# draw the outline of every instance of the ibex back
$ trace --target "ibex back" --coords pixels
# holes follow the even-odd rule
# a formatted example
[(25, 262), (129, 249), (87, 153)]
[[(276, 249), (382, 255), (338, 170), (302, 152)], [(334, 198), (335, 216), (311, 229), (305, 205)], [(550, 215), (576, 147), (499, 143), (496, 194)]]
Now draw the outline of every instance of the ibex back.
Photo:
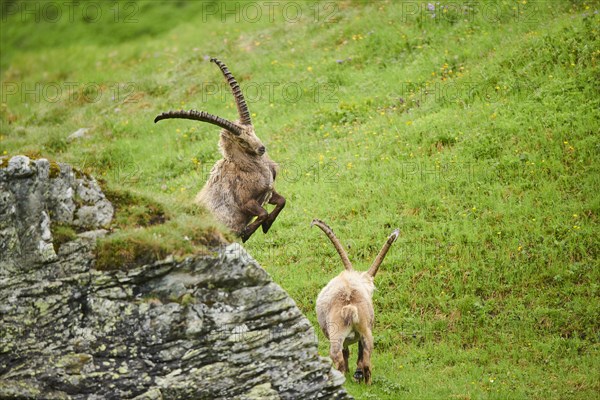
[[(255, 133), (249, 111), (239, 85), (224, 63), (212, 57), (211, 61), (220, 68), (233, 93), (239, 114), (239, 121), (233, 122), (202, 111), (189, 110), (171, 111), (160, 114), (155, 118), (155, 122), (171, 118), (181, 118), (207, 122), (222, 128), (220, 136), (219, 147), (223, 157), (214, 164), (206, 183), (195, 199), (213, 213), (216, 219), (228, 227), (241, 237), (244, 243), (260, 226), (266, 234), (285, 205), (285, 198), (276, 192), (274, 188), (277, 166), (267, 155), (265, 147)], [(276, 206), (269, 214), (263, 207), (267, 202)]]

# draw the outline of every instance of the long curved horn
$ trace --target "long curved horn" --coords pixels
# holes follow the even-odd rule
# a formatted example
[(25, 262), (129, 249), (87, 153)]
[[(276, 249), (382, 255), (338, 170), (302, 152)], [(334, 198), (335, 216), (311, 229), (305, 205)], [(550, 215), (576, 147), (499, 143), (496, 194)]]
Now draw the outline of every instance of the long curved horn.
[(227, 130), (235, 135), (240, 136), (242, 127), (230, 121), (203, 111), (190, 110), (188, 111), (180, 110), (178, 111), (171, 111), (165, 112), (157, 116), (154, 120), (155, 123), (165, 119), (188, 119), (211, 123)]
[(234, 96), (238, 110), (240, 121), (243, 125), (252, 125), (250, 114), (245, 100), (241, 90), (236, 80), (233, 76), (228, 69), (226, 65), (219, 60), (215, 58), (211, 58), (210, 62), (213, 62), (220, 68), (230, 87)]
[(399, 229), (395, 229), (390, 235), (368, 271), (367, 273), (373, 277), (375, 277), (379, 267), (383, 261), (391, 245), (395, 242), (399, 235)]
[(313, 219), (311, 226), (316, 225), (326, 234), (333, 244), (341, 258), (345, 268), (348, 271), (353, 271), (352, 265), (348, 258), (347, 254), (343, 247), (335, 235), (333, 231), (327, 224), (322, 221), (318, 219)]

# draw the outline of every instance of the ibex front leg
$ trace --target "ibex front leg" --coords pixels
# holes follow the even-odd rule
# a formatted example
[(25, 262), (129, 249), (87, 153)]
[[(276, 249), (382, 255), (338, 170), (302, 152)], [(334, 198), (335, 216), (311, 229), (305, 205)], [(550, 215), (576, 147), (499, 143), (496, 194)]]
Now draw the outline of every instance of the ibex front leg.
[(271, 213), (267, 216), (266, 220), (262, 223), (263, 233), (267, 233), (273, 223), (281, 211), (285, 206), (286, 202), (285, 198), (273, 190), (271, 197), (268, 203), (276, 206)]
[(240, 234), (243, 242), (246, 242), (250, 237), (263, 223), (269, 215), (265, 209), (254, 199), (249, 201), (243, 206), (243, 211), (248, 214), (253, 215), (257, 217), (255, 221), (249, 224), (244, 228)]

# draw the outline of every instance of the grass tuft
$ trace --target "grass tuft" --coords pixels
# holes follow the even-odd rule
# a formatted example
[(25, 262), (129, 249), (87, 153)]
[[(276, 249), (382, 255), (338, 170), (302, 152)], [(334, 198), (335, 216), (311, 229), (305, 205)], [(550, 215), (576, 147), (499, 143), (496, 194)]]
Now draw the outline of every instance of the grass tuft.
[(53, 223), (51, 226), (51, 230), (53, 242), (52, 241), (53, 247), (55, 252), (58, 253), (61, 245), (77, 238), (77, 233), (74, 227), (64, 224)]

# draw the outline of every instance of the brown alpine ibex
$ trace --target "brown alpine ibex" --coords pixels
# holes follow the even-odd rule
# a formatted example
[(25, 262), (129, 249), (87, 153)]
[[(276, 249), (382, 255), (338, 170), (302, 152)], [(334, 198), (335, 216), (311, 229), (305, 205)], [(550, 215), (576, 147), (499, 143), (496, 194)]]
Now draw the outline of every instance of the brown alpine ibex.
[[(171, 118), (190, 119), (209, 123), (221, 127), (219, 146), (223, 158), (216, 162), (212, 168), (208, 180), (196, 198), (196, 202), (203, 205), (212, 212), (216, 219), (231, 229), (245, 241), (261, 226), (266, 234), (285, 205), (285, 198), (274, 190), (274, 182), (278, 166), (267, 156), (265, 147), (255, 133), (249, 111), (239, 85), (224, 63), (213, 57), (210, 61), (215, 63), (220, 69), (232, 90), (238, 110), (239, 121), (233, 122), (202, 111), (189, 110), (171, 111), (159, 114), (153, 122)], [(269, 214), (263, 207), (267, 202), (276, 206)]]
[(374, 322), (374, 313), (372, 298), (375, 289), (374, 278), (390, 247), (400, 234), (398, 229), (394, 230), (386, 242), (368, 271), (360, 272), (354, 270), (343, 247), (329, 226), (318, 219), (314, 219), (311, 225), (317, 225), (330, 239), (340, 256), (344, 265), (345, 270), (327, 284), (318, 295), (316, 305), (316, 311), (319, 324), (324, 334), (330, 340), (330, 356), (336, 368), (343, 373), (349, 372), (349, 345), (358, 342), (358, 353), (357, 368), (353, 378), (359, 382), (364, 379), (366, 384), (371, 384), (371, 357), (373, 349), (373, 339), (372, 330)]

